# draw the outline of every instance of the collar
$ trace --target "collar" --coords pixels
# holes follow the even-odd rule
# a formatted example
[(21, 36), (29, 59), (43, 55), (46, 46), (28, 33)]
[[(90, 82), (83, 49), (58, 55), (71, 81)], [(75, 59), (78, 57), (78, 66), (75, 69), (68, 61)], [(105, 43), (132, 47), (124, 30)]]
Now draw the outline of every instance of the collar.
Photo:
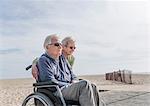
[(59, 59), (55, 59), (50, 55), (46, 52), (45, 51), (45, 56), (54, 61), (59, 62)]

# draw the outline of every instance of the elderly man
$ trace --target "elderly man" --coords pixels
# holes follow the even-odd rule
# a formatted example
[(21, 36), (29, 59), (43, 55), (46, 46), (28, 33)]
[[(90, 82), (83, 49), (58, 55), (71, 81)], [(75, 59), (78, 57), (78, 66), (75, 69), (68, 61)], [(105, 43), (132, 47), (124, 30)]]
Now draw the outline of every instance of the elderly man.
[(84, 80), (74, 83), (72, 83), (72, 79), (73, 80), (77, 77), (73, 77), (75, 76), (71, 74), (73, 73), (68, 73), (72, 70), (68, 70), (70, 69), (66, 67), (63, 71), (61, 67), (60, 69), (59, 60), (59, 56), (65, 59), (63, 56), (62, 54), (61, 56), (62, 45), (59, 43), (58, 38), (56, 35), (51, 35), (46, 38), (44, 43), (45, 53), (40, 57), (38, 61), (39, 75), (39, 81), (47, 81), (51, 80), (53, 81), (57, 81), (58, 84), (61, 89), (63, 96), (65, 99), (79, 101), (80, 105), (83, 106), (99, 106), (99, 103), (98, 92), (95, 85), (93, 88), (92, 86), (89, 82)]

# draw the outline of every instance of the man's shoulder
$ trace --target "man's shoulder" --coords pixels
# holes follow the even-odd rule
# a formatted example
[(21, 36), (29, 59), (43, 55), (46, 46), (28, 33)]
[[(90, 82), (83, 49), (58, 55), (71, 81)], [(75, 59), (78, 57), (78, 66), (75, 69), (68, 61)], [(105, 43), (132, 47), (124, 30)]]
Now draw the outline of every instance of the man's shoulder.
[(40, 62), (45, 62), (49, 64), (53, 63), (57, 63), (54, 61), (55, 60), (49, 57), (45, 54), (41, 55), (41, 57), (39, 59)]
[(50, 59), (44, 54), (42, 54), (39, 59), (39, 61), (48, 61)]
[(44, 55), (46, 54), (42, 54), (39, 59), (39, 60), (43, 59), (41, 60), (45, 59), (47, 59), (49, 58)]

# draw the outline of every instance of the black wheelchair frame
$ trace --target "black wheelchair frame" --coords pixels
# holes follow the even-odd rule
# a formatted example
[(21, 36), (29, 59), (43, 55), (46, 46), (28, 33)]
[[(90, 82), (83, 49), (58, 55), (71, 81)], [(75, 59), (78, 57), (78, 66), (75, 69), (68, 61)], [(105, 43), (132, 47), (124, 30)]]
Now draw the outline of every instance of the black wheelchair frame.
[[(79, 101), (67, 100), (65, 100), (61, 92), (61, 90), (56, 82), (50, 81), (46, 82), (38, 82), (33, 84), (33, 88), (34, 86), (33, 90), (34, 92), (28, 95), (24, 100), (22, 104), (22, 106), (27, 106), (28, 102), (29, 101), (31, 100), (29, 99), (34, 99), (34, 101), (32, 105), (35, 106), (70, 106), (74, 105), (76, 106), (80, 106)], [(30, 69), (32, 65), (31, 65), (27, 67), (26, 70)]]
[(78, 101), (66, 100), (64, 99), (60, 89), (58, 85), (56, 83), (49, 81), (48, 82), (44, 82), (36, 83), (33, 84), (34, 88), (34, 93), (33, 93), (26, 97), (22, 105), (22, 106), (26, 106), (26, 105), (30, 98), (31, 100), (31, 98), (38, 99), (34, 101), (35, 105), (36, 106), (40, 106), (38, 103), (38, 101), (42, 102), (44, 105), (41, 106), (63, 106), (77, 105), (79, 106), (79, 102)]

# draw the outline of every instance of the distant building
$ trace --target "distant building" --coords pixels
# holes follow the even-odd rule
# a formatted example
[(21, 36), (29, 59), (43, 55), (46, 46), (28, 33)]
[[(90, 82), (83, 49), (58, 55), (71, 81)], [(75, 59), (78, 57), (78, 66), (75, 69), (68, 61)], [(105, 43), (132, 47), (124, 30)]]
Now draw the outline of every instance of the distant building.
[(132, 71), (128, 70), (124, 70), (126, 69), (122, 70), (115, 71), (111, 73), (106, 73), (105, 76), (106, 80), (111, 80), (118, 81), (130, 84), (132, 84)]

